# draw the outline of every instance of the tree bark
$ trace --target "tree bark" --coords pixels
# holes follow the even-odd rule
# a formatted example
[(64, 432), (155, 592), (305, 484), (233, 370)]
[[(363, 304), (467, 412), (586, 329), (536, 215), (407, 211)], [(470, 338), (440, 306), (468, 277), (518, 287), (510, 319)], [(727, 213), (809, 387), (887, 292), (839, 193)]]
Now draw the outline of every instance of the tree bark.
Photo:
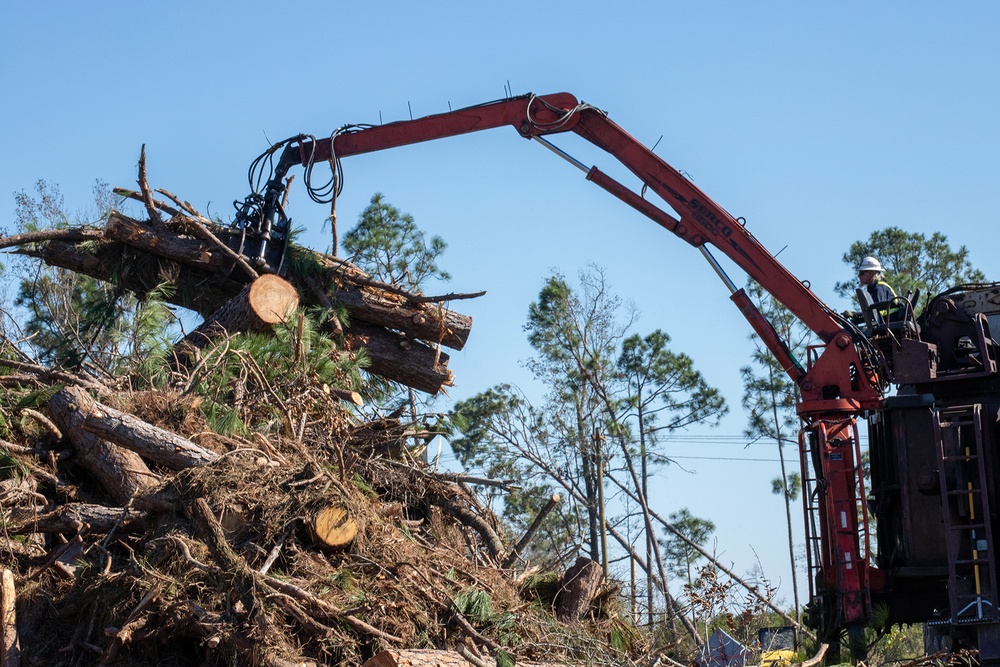
[(211, 253), (211, 246), (201, 240), (181, 237), (167, 231), (164, 226), (159, 232), (155, 230), (148, 224), (134, 220), (116, 211), (111, 211), (105, 229), (105, 237), (119, 241), (134, 248), (140, 249), (161, 257), (214, 272), (223, 268), (219, 255)]
[[(333, 277), (343, 287), (327, 289), (330, 301), (343, 306), (352, 318), (374, 325), (397, 329), (412, 337), (458, 349), (464, 347), (471, 329), (471, 318), (433, 304), (409, 302), (405, 296), (382, 290), (373, 284), (361, 285), (355, 282), (363, 273), (357, 270), (345, 270), (343, 261), (335, 263), (325, 260), (325, 255), (303, 248), (297, 248), (296, 252), (305, 254)], [(227, 270), (231, 260), (222, 256), (222, 252), (205, 241), (182, 237), (166, 231), (156, 232), (148, 225), (112, 211), (105, 231), (106, 237), (154, 255), (214, 273)], [(298, 277), (290, 273), (290, 280), (298, 281)], [(334, 282), (326, 279), (325, 284)]]
[[(176, 286), (175, 294), (166, 298), (169, 303), (193, 310), (207, 318), (243, 289), (243, 285), (233, 280), (194, 269), (184, 269), (171, 261), (148, 257), (146, 262), (132, 262), (128, 272), (115, 276), (115, 269), (120, 259), (122, 247), (119, 243), (102, 244), (92, 251), (83, 250), (71, 243), (52, 240), (40, 253), (26, 249), (22, 254), (39, 257), (48, 264), (81, 273), (108, 282), (114, 282), (140, 295), (145, 294), (167, 279)], [(432, 394), (453, 385), (454, 375), (447, 367), (449, 357), (420, 342), (381, 327), (365, 325), (363, 313), (357, 311), (352, 318), (357, 323), (344, 332), (350, 345), (356, 348), (369, 346), (368, 355), (372, 363), (368, 371), (383, 378)], [(402, 331), (409, 330), (415, 313), (404, 309), (392, 328)], [(316, 303), (311, 299), (304, 299), (306, 305)], [(437, 331), (435, 327), (432, 340), (437, 340)]]
[(601, 564), (595, 561), (581, 556), (573, 566), (568, 569), (564, 575), (557, 598), (557, 616), (561, 621), (570, 623), (579, 621), (582, 616), (589, 610), (598, 587), (603, 578), (603, 570)]
[(374, 374), (431, 394), (438, 393), (444, 387), (454, 385), (454, 373), (447, 367), (448, 355), (437, 351), (419, 341), (407, 339), (403, 335), (375, 327), (355, 325), (345, 331), (345, 337), (351, 349), (366, 348), (371, 364), (366, 370)]
[(31, 509), (15, 508), (10, 511), (6, 528), (10, 534), (55, 533), (69, 534), (86, 533), (106, 534), (117, 526), (122, 530), (130, 530), (134, 527), (143, 525), (148, 515), (146, 512), (141, 512), (118, 507), (80, 503), (67, 503), (50, 512), (39, 513)]
[(490, 556), (494, 559), (498, 559), (503, 552), (504, 547), (499, 537), (481, 516), (464, 506), (454, 502), (443, 494), (434, 495), (429, 498), (430, 503), (439, 507), (447, 514), (460, 522), (476, 531), (480, 536)]
[(362, 321), (368, 324), (399, 330), (408, 336), (458, 350), (463, 349), (471, 332), (472, 318), (433, 304), (410, 304), (403, 297), (371, 288), (363, 289), (355, 286), (341, 289), (329, 289), (329, 298), (333, 303), (342, 305), (353, 320)]
[(182, 352), (186, 346), (202, 349), (227, 332), (268, 331), (272, 326), (285, 320), (298, 306), (299, 298), (295, 288), (285, 280), (273, 274), (265, 274), (246, 286), (243, 290), (211, 315), (197, 328), (191, 332), (175, 346)]
[(78, 409), (78, 396), (83, 396), (88, 402), (92, 400), (78, 388), (68, 386), (51, 397), (48, 403), (49, 410), (55, 422), (68, 437), (77, 454), (76, 460), (86, 469), (117, 503), (124, 505), (134, 496), (150, 491), (159, 481), (159, 476), (150, 471), (140, 456), (132, 451), (120, 448), (84, 429), (85, 414)]
[(87, 432), (160, 464), (176, 470), (205, 465), (218, 459), (219, 455), (196, 444), (174, 433), (150, 424), (134, 416), (96, 402), (78, 388), (68, 387), (57, 393), (67, 395), (63, 401), (67, 410), (74, 412), (79, 425)]

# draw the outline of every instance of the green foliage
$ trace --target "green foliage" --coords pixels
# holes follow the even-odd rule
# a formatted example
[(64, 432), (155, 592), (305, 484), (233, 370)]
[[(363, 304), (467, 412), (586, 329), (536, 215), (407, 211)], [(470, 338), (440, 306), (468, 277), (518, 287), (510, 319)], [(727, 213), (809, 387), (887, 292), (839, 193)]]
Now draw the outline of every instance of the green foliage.
[[(515, 529), (527, 526), (556, 486), (566, 491), (559, 513), (546, 519), (541, 536), (531, 546), (535, 553), (554, 554), (567, 537), (573, 541), (584, 520), (591, 558), (599, 560), (599, 469), (613, 470), (622, 454), (638, 447), (642, 457), (642, 480), (646, 480), (646, 453), (658, 440), (658, 434), (696, 423), (716, 424), (726, 411), (725, 403), (718, 391), (708, 385), (689, 357), (669, 350), (669, 336), (659, 329), (645, 336), (627, 333), (636, 318), (609, 289), (602, 270), (592, 266), (580, 272), (578, 285), (573, 286), (558, 272), (545, 279), (537, 300), (530, 305), (525, 330), (536, 355), (526, 365), (549, 389), (544, 406), (534, 406), (509, 386), (495, 387), (455, 406), (452, 423), (461, 436), (452, 440), (453, 449), (465, 467), (482, 469), (492, 478), (516, 479), (522, 488), (503, 499), (505, 517)], [(596, 434), (613, 438), (605, 446)]]
[(356, 473), (354, 473), (351, 478), (351, 484), (369, 498), (374, 500), (380, 497), (378, 493), (375, 489)]
[[(163, 286), (141, 300), (110, 284), (66, 270), (44, 266), (30, 270), (22, 269), (19, 287), (13, 302), (22, 312), (23, 331), (38, 359), (44, 363), (98, 374), (117, 375), (128, 369), (148, 381), (165, 377), (162, 357), (169, 344), (173, 313), (165, 306)], [(94, 211), (68, 214), (58, 187), (41, 180), (36, 183), (34, 196), (22, 191), (15, 194), (17, 229), (21, 232), (104, 224), (115, 198), (106, 184), (99, 182), (94, 187)]]
[[(670, 564), (671, 571), (677, 576), (684, 578), (690, 586), (693, 581), (693, 569), (696, 563), (703, 558), (700, 552), (675, 534), (667, 531), (663, 543), (665, 555)], [(669, 515), (668, 522), (685, 537), (695, 544), (702, 545), (708, 541), (715, 530), (715, 525), (712, 521), (694, 516), (688, 508), (682, 508)]]
[[(281, 406), (283, 395), (296, 395), (292, 387), (321, 387), (325, 385), (352, 388), (361, 385), (358, 357), (338, 354), (334, 340), (322, 333), (319, 319), (327, 315), (324, 311), (299, 311), (268, 333), (247, 332), (218, 341), (204, 352), (204, 370), (195, 383), (195, 391), (205, 399), (201, 409), (209, 423), (221, 433), (246, 433), (252, 430), (267, 431), (287, 418), (287, 413)], [(240, 395), (255, 400), (241, 400)]]
[(798, 473), (790, 473), (787, 478), (775, 477), (771, 481), (773, 495), (785, 495), (787, 499), (794, 502), (798, 499), (801, 492), (801, 475)]
[(857, 282), (854, 272), (864, 257), (871, 256), (878, 258), (886, 270), (886, 281), (893, 286), (900, 297), (913, 290), (919, 289), (924, 298), (929, 298), (952, 286), (965, 283), (982, 282), (985, 278), (983, 273), (972, 266), (968, 249), (964, 246), (952, 250), (946, 235), (936, 232), (928, 238), (924, 234), (905, 231), (897, 227), (892, 226), (872, 232), (867, 240), (854, 242), (842, 258), (854, 276), (851, 280), (836, 283), (835, 290), (839, 295), (853, 301)]
[(629, 653), (643, 641), (643, 634), (633, 625), (625, 621), (618, 617), (612, 618), (609, 634), (609, 642), (612, 648), (617, 651), (623, 653)]
[[(748, 438), (773, 440), (780, 446), (790, 441), (798, 430), (799, 421), (796, 411), (798, 400), (798, 387), (767, 348), (762, 345), (757, 335), (752, 333), (751, 338), (755, 343), (755, 349), (751, 356), (752, 364), (742, 367), (740, 371), (744, 386), (742, 405), (749, 413), (747, 428), (744, 433)], [(794, 315), (771, 295), (766, 294), (760, 286), (751, 280), (747, 284), (746, 290), (757, 306), (762, 315), (769, 321), (794, 357), (800, 359), (805, 358), (806, 347), (814, 341), (814, 337)]]
[(44, 408), (47, 404), (50, 398), (63, 388), (63, 385), (54, 385), (33, 390), (20, 397), (14, 407), (13, 412), (16, 413), (26, 409), (37, 409)]
[(351, 260), (380, 280), (413, 291), (420, 289), (426, 279), (433, 278), (448, 280), (451, 276), (437, 265), (437, 261), (448, 245), (437, 235), (427, 239), (425, 233), (417, 227), (412, 216), (386, 202), (382, 193), (375, 193), (368, 206), (361, 214), (357, 225), (344, 236), (343, 246), (351, 255)]
[(495, 661), (496, 667), (515, 667), (516, 662), (514, 656), (510, 653), (503, 650), (497, 650), (495, 654)]
[(217, 401), (208, 401), (202, 409), (202, 413), (211, 429), (215, 432), (224, 436), (243, 435), (248, 435), (250, 431), (241, 418), (238, 410), (224, 403)]
[[(451, 415), (451, 426), (457, 435), (449, 440), (453, 450), (465, 469), (481, 470), (488, 478), (517, 480), (517, 487), (508, 493), (493, 487), (484, 487), (480, 490), (489, 499), (504, 503), (502, 515), (513, 535), (525, 531), (552, 494), (552, 482), (532, 461), (547, 455), (541, 453), (549, 447), (557, 447), (550, 439), (551, 432), (545, 422), (545, 415), (533, 407), (522, 395), (509, 385), (499, 385), (456, 404)], [(528, 555), (553, 554), (568, 537), (564, 514), (558, 511), (549, 515), (529, 547)]]
[(10, 454), (7, 450), (0, 446), (0, 479), (5, 479), (20, 480), (29, 477), (31, 473), (30, 468), (20, 459)]
[[(643, 337), (637, 334), (630, 336), (623, 341), (616, 365), (620, 377), (625, 383), (624, 403), (636, 414), (641, 412), (643, 425), (651, 435), (664, 430), (674, 430), (696, 423), (716, 425), (728, 411), (725, 401), (718, 390), (708, 385), (701, 373), (695, 370), (693, 361), (688, 355), (671, 351), (668, 347), (670, 336), (658, 329)], [(662, 416), (667, 422), (661, 425), (657, 423)]]
[(468, 587), (462, 590), (454, 599), (455, 608), (464, 616), (476, 625), (488, 627), (497, 634), (502, 644), (511, 644), (517, 640), (517, 636), (511, 633), (517, 620), (514, 614), (508, 612), (498, 613), (494, 608), (492, 599), (489, 593), (472, 587)]

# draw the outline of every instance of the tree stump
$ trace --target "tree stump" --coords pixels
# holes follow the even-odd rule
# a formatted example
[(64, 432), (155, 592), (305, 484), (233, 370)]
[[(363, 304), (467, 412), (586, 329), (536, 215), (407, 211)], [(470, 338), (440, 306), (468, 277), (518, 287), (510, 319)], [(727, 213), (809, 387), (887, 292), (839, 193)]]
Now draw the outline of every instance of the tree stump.
[(603, 578), (603, 571), (600, 564), (588, 558), (580, 557), (573, 566), (568, 569), (564, 575), (557, 598), (557, 617), (564, 622), (576, 622), (589, 610), (598, 586)]

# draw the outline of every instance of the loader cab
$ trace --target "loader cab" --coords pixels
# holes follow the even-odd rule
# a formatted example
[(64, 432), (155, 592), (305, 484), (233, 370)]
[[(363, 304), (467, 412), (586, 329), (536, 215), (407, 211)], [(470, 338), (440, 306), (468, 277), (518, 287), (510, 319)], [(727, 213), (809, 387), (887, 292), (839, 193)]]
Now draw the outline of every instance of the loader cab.
[(856, 294), (860, 311), (860, 317), (858, 323), (864, 325), (869, 336), (875, 338), (887, 335), (898, 338), (908, 338), (919, 337), (919, 328), (915, 314), (914, 309), (919, 300), (920, 293), (919, 289), (909, 293), (902, 297), (895, 297), (888, 301), (874, 303), (870, 294), (865, 288), (857, 288)]

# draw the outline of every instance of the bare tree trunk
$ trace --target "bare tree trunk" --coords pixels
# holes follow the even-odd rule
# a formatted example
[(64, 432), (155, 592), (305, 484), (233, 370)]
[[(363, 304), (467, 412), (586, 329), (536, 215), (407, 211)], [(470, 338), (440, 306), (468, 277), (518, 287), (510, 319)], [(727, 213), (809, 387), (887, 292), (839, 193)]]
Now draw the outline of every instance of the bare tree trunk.
[(159, 476), (152, 472), (138, 454), (116, 446), (86, 430), (84, 424), (88, 410), (81, 410), (79, 406), (91, 404), (92, 400), (80, 388), (68, 387), (53, 395), (49, 400), (48, 409), (54, 420), (73, 445), (77, 455), (77, 460), (119, 504), (124, 505), (133, 497), (151, 490), (159, 481)]
[(216, 460), (219, 455), (167, 430), (152, 425), (134, 416), (96, 402), (77, 387), (67, 387), (59, 393), (64, 395), (56, 402), (59, 409), (65, 410), (59, 416), (65, 421), (71, 420), (85, 431), (95, 436), (175, 470), (204, 465)]

